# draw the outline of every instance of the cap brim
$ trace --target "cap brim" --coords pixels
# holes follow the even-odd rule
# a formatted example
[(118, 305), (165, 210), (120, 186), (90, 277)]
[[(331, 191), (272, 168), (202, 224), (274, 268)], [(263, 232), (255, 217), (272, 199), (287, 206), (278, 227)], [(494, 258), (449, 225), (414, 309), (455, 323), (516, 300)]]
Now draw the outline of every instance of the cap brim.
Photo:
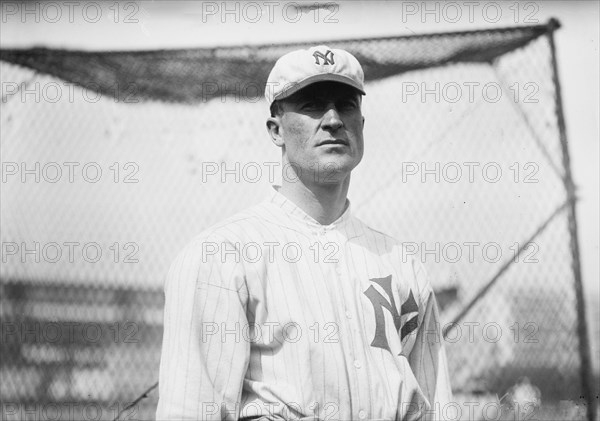
[(352, 79), (342, 75), (330, 73), (323, 73), (325, 74), (320, 74), (309, 77), (286, 88), (280, 92), (277, 96), (273, 98), (273, 101), (286, 98), (294, 94), (304, 88), (310, 85), (318, 82), (329, 81), (338, 82), (352, 87), (359, 91), (362, 95), (366, 95), (362, 86)]

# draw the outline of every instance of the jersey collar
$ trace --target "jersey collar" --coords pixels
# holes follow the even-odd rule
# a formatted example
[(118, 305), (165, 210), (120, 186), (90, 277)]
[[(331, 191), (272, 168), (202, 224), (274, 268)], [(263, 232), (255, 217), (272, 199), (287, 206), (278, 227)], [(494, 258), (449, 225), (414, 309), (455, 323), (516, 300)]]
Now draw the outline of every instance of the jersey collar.
[(346, 206), (342, 215), (332, 223), (327, 225), (323, 225), (305, 212), (293, 202), (278, 191), (281, 186), (272, 186), (272, 193), (269, 202), (279, 208), (283, 214), (282, 216), (287, 218), (304, 227), (307, 228), (315, 233), (323, 233), (340, 228), (347, 224), (352, 219), (351, 206), (350, 201), (346, 198)]

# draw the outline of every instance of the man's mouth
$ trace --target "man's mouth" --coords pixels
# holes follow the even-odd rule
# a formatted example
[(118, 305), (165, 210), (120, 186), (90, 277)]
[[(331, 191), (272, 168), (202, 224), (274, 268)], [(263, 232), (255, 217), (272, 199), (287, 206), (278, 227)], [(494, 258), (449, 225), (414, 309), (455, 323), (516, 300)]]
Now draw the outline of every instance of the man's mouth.
[(347, 146), (349, 145), (348, 141), (340, 139), (329, 139), (319, 143), (317, 146), (330, 145), (340, 145)]

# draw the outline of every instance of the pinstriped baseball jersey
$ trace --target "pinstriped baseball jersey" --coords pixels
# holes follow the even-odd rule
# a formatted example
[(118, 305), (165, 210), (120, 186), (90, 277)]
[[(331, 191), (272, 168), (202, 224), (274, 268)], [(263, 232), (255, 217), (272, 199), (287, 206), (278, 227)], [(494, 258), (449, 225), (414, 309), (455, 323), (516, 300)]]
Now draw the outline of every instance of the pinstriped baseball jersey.
[(330, 225), (321, 225), (275, 190), (269, 199), (230, 218), (199, 235), (180, 253), (169, 271), (165, 285), (164, 335), (160, 369), (157, 419), (242, 419), (246, 418), (287, 419), (310, 417), (326, 420), (396, 420), (434, 418), (435, 409), (452, 399), (435, 300), (421, 264), (403, 255), (400, 242), (369, 227), (352, 215), (349, 202), (342, 216)]

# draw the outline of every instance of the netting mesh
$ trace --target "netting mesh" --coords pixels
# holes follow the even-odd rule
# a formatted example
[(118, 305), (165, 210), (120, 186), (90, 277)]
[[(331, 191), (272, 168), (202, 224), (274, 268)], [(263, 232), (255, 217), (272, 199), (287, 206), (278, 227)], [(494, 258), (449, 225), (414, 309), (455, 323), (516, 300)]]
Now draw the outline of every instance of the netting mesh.
[[(200, 50), (90, 53), (48, 50), (2, 50), (0, 67), (3, 86), (1, 110), (2, 197), (1, 344), (0, 393), (7, 415), (18, 405), (57, 404), (62, 415), (109, 418), (156, 381), (160, 351), (162, 316), (162, 283), (171, 260), (194, 235), (215, 222), (263, 199), (280, 173), (280, 152), (268, 140), (264, 126), (268, 110), (258, 91), (275, 59), (296, 45)], [(355, 213), (373, 227), (397, 237), (426, 264), (432, 284), (439, 294), (444, 322), (450, 322), (476, 297), (475, 304), (448, 334), (447, 344), (453, 387), (458, 394), (489, 393), (502, 396), (523, 376), (528, 376), (547, 402), (579, 398), (581, 387), (574, 280), (566, 214), (561, 208), (567, 199), (562, 180), (564, 172), (557, 124), (547, 27), (538, 27), (328, 43), (353, 52), (364, 65), (368, 91), (364, 102), (366, 153), (353, 178), (350, 196)], [(151, 419), (157, 397), (155, 392), (127, 414)], [(475, 296), (510, 261), (507, 269), (482, 297)], [(546, 225), (528, 246), (526, 241), (547, 221)]]

